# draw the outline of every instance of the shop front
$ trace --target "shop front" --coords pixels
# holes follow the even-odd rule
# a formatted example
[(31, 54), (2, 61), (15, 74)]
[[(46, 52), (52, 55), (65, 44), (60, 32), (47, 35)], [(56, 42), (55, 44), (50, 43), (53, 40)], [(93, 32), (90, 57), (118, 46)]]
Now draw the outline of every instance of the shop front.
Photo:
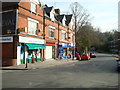
[(59, 54), (58, 58), (62, 58), (66, 59), (67, 58), (71, 58), (72, 57), (73, 45), (72, 43), (59, 43)]
[(45, 43), (43, 39), (34, 38), (30, 37), (19, 36), (19, 42), (17, 48), (17, 62), (18, 66), (20, 64), (25, 64), (27, 60), (28, 63), (32, 63), (40, 61), (44, 58), (43, 55), (44, 57), (43, 53), (44, 54), (43, 50), (46, 48)]
[(67, 43), (59, 43), (59, 54), (58, 58), (68, 58), (67, 49), (68, 45), (67, 47)]
[(55, 42), (51, 41), (46, 41), (46, 60), (55, 59)]

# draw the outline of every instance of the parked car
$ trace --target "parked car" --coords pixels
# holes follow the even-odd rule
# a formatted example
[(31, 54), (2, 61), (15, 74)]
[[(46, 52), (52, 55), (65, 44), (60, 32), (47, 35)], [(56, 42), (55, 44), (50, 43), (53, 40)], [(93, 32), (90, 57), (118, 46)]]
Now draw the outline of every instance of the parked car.
[(82, 54), (81, 56), (81, 60), (90, 60), (90, 55), (88, 54)]
[(90, 56), (91, 58), (95, 58), (96, 56), (95, 52), (90, 52)]
[(81, 58), (80, 54), (76, 52), (75, 54), (76, 58), (76, 60), (81, 60)]

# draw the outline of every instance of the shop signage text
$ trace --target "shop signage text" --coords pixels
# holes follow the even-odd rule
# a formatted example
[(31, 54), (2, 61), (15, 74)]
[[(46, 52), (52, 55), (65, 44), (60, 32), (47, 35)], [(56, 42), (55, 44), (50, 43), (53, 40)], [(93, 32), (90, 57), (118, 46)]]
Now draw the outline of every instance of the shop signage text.
[(23, 43), (27, 43), (40, 44), (45, 44), (44, 40), (42, 39), (40, 39), (28, 37), (19, 36), (19, 42)]
[(13, 37), (0, 37), (0, 42), (13, 42)]

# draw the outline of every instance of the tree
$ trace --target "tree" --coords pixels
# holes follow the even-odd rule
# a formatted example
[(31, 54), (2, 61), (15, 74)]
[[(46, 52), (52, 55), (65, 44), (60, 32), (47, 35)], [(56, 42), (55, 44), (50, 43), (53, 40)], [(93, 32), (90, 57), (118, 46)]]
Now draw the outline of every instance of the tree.
[(79, 29), (76, 35), (76, 40), (77, 40), (76, 44), (78, 49), (78, 52), (87, 52), (85, 53), (89, 52), (86, 50), (90, 49), (90, 48), (93, 44), (94, 39), (93, 41), (94, 37), (94, 35), (95, 35), (93, 31), (93, 26), (92, 28), (91, 24), (85, 24), (87, 25), (83, 26), (80, 28)]
[[(83, 27), (84, 26), (88, 23), (90, 19), (89, 18), (90, 15), (86, 13), (88, 11), (84, 9), (78, 2), (75, 2), (70, 5), (73, 16), (74, 21), (72, 22), (74, 22), (75, 30), (75, 37), (76, 41), (75, 39), (76, 43), (76, 46), (74, 47), (78, 48), (79, 47), (79, 43), (83, 44), (79, 41), (78, 37), (79, 37), (77, 33), (78, 33), (79, 29), (79, 27)], [(90, 41), (88, 40), (86, 39), (86, 41)], [(85, 43), (84, 42), (84, 44), (85, 44)]]

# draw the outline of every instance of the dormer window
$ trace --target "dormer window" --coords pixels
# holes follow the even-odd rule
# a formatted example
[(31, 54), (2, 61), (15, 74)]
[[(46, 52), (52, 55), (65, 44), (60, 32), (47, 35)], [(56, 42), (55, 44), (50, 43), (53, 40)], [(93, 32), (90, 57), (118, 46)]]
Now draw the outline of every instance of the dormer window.
[(37, 5), (35, 3), (31, 3), (31, 11), (35, 13), (36, 13), (36, 9)]

